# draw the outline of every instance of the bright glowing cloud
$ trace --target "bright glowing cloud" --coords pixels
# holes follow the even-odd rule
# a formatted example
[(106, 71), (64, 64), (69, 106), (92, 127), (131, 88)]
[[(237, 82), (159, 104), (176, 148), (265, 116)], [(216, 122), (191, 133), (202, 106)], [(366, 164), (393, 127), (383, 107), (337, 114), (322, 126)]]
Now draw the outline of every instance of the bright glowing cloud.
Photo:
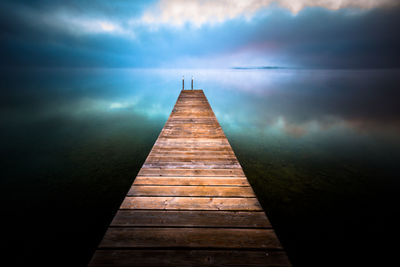
[(123, 35), (131, 37), (134, 37), (134, 32), (122, 26), (116, 22), (106, 19), (91, 18), (76, 16), (69, 14), (55, 14), (52, 21), (57, 23), (57, 26), (67, 28), (71, 32), (78, 34), (96, 34), (105, 33), (110, 34)]
[(306, 7), (320, 7), (332, 10), (336, 10), (344, 8), (348, 8), (369, 9), (379, 7), (399, 5), (399, 0), (195, 0), (191, 1), (183, 0), (160, 0), (158, 3), (148, 9), (143, 15), (140, 20), (141, 23), (155, 26), (162, 25), (168, 25), (180, 27), (186, 24), (190, 24), (196, 27), (200, 27), (205, 24), (215, 24), (239, 17), (247, 19), (251, 19), (255, 13), (262, 9), (275, 5), (285, 8), (296, 14)]
[(137, 103), (124, 103), (118, 102), (114, 102), (110, 104), (109, 108), (112, 109), (122, 109), (131, 107), (135, 105)]
[(29, 17), (31, 20), (40, 22), (48, 26), (66, 31), (74, 35), (103, 34), (122, 35), (133, 39), (135, 36), (133, 29), (124, 25), (119, 21), (111, 17), (101, 16), (88, 16), (72, 12), (68, 10), (56, 10), (50, 13), (44, 14), (31, 9), (24, 9), (24, 17)]

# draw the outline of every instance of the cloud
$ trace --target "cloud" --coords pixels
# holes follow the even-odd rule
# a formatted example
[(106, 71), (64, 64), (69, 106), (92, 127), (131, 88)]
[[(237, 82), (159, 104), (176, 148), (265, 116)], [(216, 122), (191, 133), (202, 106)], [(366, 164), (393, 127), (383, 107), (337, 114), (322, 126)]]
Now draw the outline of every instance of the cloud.
[(197, 27), (207, 24), (211, 25), (221, 23), (235, 18), (242, 17), (249, 20), (259, 11), (275, 5), (290, 10), (294, 15), (307, 7), (320, 7), (332, 10), (336, 10), (346, 8), (369, 9), (374, 8), (392, 6), (398, 5), (398, 0), (382, 0), (378, 1), (374, 0), (196, 0), (192, 1), (182, 0), (160, 0), (159, 2), (148, 9), (144, 13), (140, 19), (140, 23), (156, 27), (162, 25), (168, 25), (178, 27), (188, 24)]
[(118, 21), (113, 20), (112, 18), (103, 17), (97, 16), (99, 17), (86, 16), (79, 14), (75, 14), (68, 12), (63, 11), (50, 14), (40, 14), (43, 20), (47, 25), (63, 29), (73, 34), (79, 35), (86, 34), (105, 34), (122, 35), (131, 38), (135, 37), (133, 30), (123, 25)]
[[(40, 6), (14, 5), (7, 4), (3, 8), (8, 10), (8, 23), (12, 24), (16, 22), (26, 22), (30, 28), (36, 28), (44, 30), (52, 29), (53, 31), (64, 32), (74, 35), (91, 35), (98, 34), (119, 35), (131, 38), (135, 37), (133, 29), (124, 24), (124, 21), (116, 16), (111, 16), (103, 12), (95, 12), (91, 10), (84, 12), (72, 8), (68, 6), (55, 6), (47, 8), (44, 8)], [(13, 16), (13, 20), (9, 19)]]
[(78, 34), (98, 34), (102, 33), (107, 34), (114, 34), (123, 35), (127, 36), (134, 37), (133, 31), (130, 31), (119, 24), (118, 23), (105, 18), (90, 18), (80, 17), (72, 15), (57, 14), (48, 21), (56, 22), (58, 27), (62, 27), (73, 33)]
[[(116, 2), (91, 5), (85, 2), (62, 2), (42, 0), (34, 3), (28, 1), (24, 4), (18, 1), (0, 1), (0, 66), (112, 67), (223, 68), (235, 66), (273, 66), (319, 68), (399, 68), (399, 52), (400, 38), (396, 31), (400, 22), (400, 6), (389, 8), (377, 8), (355, 14), (352, 10), (331, 11), (323, 8), (313, 8), (303, 11), (298, 15), (293, 15), (286, 9), (273, 7), (265, 12), (262, 6), (273, 2), (256, 0), (242, 1), (180, 1), (130, 2), (121, 1), (122, 8)], [(385, 1), (363, 2), (364, 8), (379, 4), (388, 6), (391, 2)], [(351, 5), (349, 1), (337, 1), (330, 3), (331, 8)], [(312, 2), (300, 1), (281, 1), (281, 5), (300, 3), (304, 5)], [(131, 20), (141, 21), (147, 15), (147, 24), (130, 24)], [(192, 20), (198, 27), (179, 27), (178, 25), (192, 24)], [(211, 23), (222, 23), (217, 27), (201, 27)], [(244, 19), (252, 20), (245, 24)], [(177, 9), (171, 13), (175, 4)], [(188, 5), (192, 9), (185, 9)], [(165, 27), (161, 23), (170, 25)]]
[(370, 9), (373, 8), (389, 6), (393, 6), (398, 4), (398, 0), (337, 0), (279, 0), (277, 1), (269, 1), (272, 2), (277, 2), (281, 6), (288, 9), (293, 13), (298, 13), (303, 9), (307, 7), (320, 7), (332, 10), (336, 10), (346, 8)]

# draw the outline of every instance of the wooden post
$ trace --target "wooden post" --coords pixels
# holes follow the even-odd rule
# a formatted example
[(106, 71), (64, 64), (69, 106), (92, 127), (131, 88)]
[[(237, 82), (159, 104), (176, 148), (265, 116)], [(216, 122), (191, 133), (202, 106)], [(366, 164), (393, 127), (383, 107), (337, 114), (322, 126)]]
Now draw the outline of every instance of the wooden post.
[(192, 75), (191, 84), (191, 90), (193, 90), (193, 77)]
[(184, 90), (184, 76), (182, 76), (182, 90)]

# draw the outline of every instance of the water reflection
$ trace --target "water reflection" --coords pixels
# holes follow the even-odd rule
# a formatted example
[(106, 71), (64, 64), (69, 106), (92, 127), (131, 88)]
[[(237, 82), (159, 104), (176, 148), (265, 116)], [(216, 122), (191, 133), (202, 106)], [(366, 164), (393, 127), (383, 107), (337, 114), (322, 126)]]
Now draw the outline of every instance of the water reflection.
[(299, 137), (307, 134), (339, 128), (345, 128), (363, 133), (386, 133), (398, 135), (400, 107), (397, 103), (400, 72), (396, 70), (366, 70), (361, 71), (339, 70), (166, 70), (140, 70), (120, 69), (102, 70), (67, 70), (57, 71), (47, 70), (24, 73), (23, 82), (20, 73), (12, 73), (3, 78), (3, 84), (1, 104), (2, 113), (14, 116), (31, 110), (30, 116), (53, 116), (61, 113), (65, 115), (78, 115), (116, 110), (128, 110), (151, 117), (167, 118), (181, 87), (180, 77), (182, 73), (189, 77), (195, 73), (195, 87), (204, 89), (221, 123), (232, 130), (245, 131), (252, 129), (266, 132), (279, 130), (284, 133)]
[[(351, 231), (359, 240), (350, 240), (361, 247), (364, 242), (361, 233), (373, 226), (380, 231), (385, 231), (386, 222), (392, 221), (389, 202), (398, 183), (396, 178), (400, 156), (400, 108), (397, 102), (399, 96), (400, 70), (233, 70), (97, 69), (56, 70), (2, 70), (0, 88), (1, 150), (2, 168), (4, 172), (1, 187), (9, 207), (9, 221), (26, 221), (26, 216), (34, 216), (40, 219), (33, 225), (41, 230), (41, 235), (26, 231), (20, 238), (9, 236), (10, 244), (22, 244), (26, 259), (49, 257), (39, 252), (53, 250), (46, 243), (66, 247), (53, 252), (54, 258), (65, 257), (62, 251), (68, 251), (68, 244), (76, 243), (74, 237), (81, 240), (75, 256), (70, 257), (70, 265), (84, 265), (95, 248), (132, 180), (144, 160), (171, 111), (181, 88), (181, 77), (195, 77), (195, 88), (203, 88), (247, 175), (293, 261), (300, 266), (312, 265), (313, 260), (305, 256), (310, 249), (323, 257), (332, 257), (330, 250), (315, 245), (322, 244), (331, 248), (348, 243), (348, 236), (340, 218), (345, 217), (350, 224), (358, 226)], [(35, 239), (43, 243), (32, 251), (30, 243), (25, 241)], [(44, 222), (58, 218), (61, 227), (52, 227)], [(361, 219), (371, 215), (370, 211), (378, 206), (380, 210), (366, 222)], [(23, 192), (24, 198), (19, 197), (13, 192)], [(13, 213), (14, 208), (24, 211), (17, 214)], [(384, 236), (387, 232), (381, 232), (376, 236)], [(75, 220), (81, 224), (73, 226)]]
[(398, 88), (400, 80), (398, 71), (368, 71), (318, 70), (275, 70), (269, 71), (253, 70), (251, 71), (226, 71), (222, 73), (217, 72), (205, 79), (204, 84), (210, 99), (215, 103), (215, 108), (222, 120), (234, 118), (234, 122), (246, 129), (254, 127), (260, 130), (268, 130), (268, 128), (281, 128), (283, 132), (297, 136), (301, 136), (307, 133), (330, 130), (340, 128), (345, 128), (363, 133), (376, 132), (382, 133), (397, 134), (399, 129), (398, 115), (400, 114), (400, 108), (397, 104)]

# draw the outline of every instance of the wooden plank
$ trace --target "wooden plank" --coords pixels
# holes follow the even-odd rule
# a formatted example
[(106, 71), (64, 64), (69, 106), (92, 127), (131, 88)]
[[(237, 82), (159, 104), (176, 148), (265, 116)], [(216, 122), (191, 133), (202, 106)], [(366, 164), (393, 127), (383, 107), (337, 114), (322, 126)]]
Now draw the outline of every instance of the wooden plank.
[(169, 138), (173, 139), (184, 138), (201, 138), (218, 139), (222, 139), (226, 138), (225, 135), (216, 131), (209, 131), (205, 132), (185, 130), (183, 129), (178, 132), (167, 131), (162, 133), (161, 132), (160, 138)]
[(171, 158), (177, 160), (209, 160), (213, 159), (220, 160), (233, 160), (237, 161), (237, 159), (235, 155), (231, 153), (227, 152), (216, 153), (214, 152), (208, 152), (208, 154), (202, 153), (179, 151), (181, 152), (172, 152), (168, 151), (166, 152), (154, 152), (150, 154), (149, 154), (147, 159), (156, 160), (164, 160), (166, 161)]
[(173, 150), (166, 150), (158, 149), (152, 150), (150, 154), (148, 156), (149, 159), (156, 158), (168, 157), (171, 158), (177, 158), (182, 159), (180, 158), (201, 159), (226, 159), (233, 160), (237, 161), (237, 159), (235, 155), (234, 155), (232, 151), (217, 150), (211, 151), (199, 151), (194, 148), (191, 148), (191, 150), (186, 149), (186, 151), (182, 150), (181, 151), (178, 147)]
[[(192, 135), (199, 134), (197, 135), (203, 134), (203, 135), (207, 134), (211, 136), (219, 135), (223, 137), (225, 137), (221, 129), (217, 128), (207, 128), (203, 126), (201, 127), (203, 128), (185, 128), (175, 129), (177, 128), (171, 129), (165, 129), (162, 131), (162, 135), (172, 136), (175, 135), (182, 135), (180, 136)], [(191, 136), (186, 136), (189, 137)]]
[(190, 177), (203, 176), (244, 176), (244, 174), (241, 168), (239, 169), (173, 169), (163, 168), (165, 169), (157, 168), (145, 168), (141, 167), (143, 168), (139, 172), (138, 176), (192, 176)]
[[(182, 168), (196, 168), (198, 165), (206, 169), (207, 168), (215, 168), (219, 166), (223, 166), (223, 168), (240, 168), (240, 165), (238, 161), (233, 159), (221, 159), (213, 161), (213, 159), (195, 159), (185, 158), (155, 159), (151, 158), (147, 160), (143, 166), (150, 167), (161, 167), (170, 165), (174, 166), (171, 168), (177, 168), (177, 166), (182, 166)], [(203, 165), (208, 165), (205, 167)]]
[(225, 138), (225, 135), (217, 130), (202, 131), (198, 130), (186, 129), (179, 129), (181, 130), (171, 131), (166, 131), (162, 132), (162, 137), (177, 138), (177, 137), (192, 138)]
[(163, 134), (159, 136), (161, 137), (159, 138), (168, 138), (169, 140), (186, 138), (197, 139), (217, 140), (221, 140), (225, 138), (225, 136), (224, 135), (220, 135), (200, 134), (189, 134), (171, 135), (167, 135)]
[(226, 153), (233, 153), (232, 149), (231, 148), (227, 146), (221, 147), (199, 147), (201, 146), (196, 147), (192, 146), (193, 147), (183, 147), (174, 145), (164, 146), (155, 145), (151, 151), (153, 153), (165, 153), (169, 152), (178, 153)]
[(158, 153), (161, 155), (167, 153), (210, 153), (210, 155), (214, 154), (215, 153), (233, 153), (233, 151), (228, 147), (227, 146), (223, 147), (214, 147), (210, 146), (206, 147), (194, 146), (190, 146), (184, 147), (176, 145), (161, 146), (157, 146), (152, 149), (150, 153), (152, 156), (156, 154), (154, 153)]
[(214, 162), (238, 162), (236, 157), (231, 155), (226, 155), (206, 156), (184, 155), (177, 155), (179, 156), (169, 155), (162, 156), (156, 155), (149, 155), (149, 156), (146, 160), (146, 162), (174, 162), (178, 161), (193, 162), (199, 161), (203, 162), (207, 161)]
[(229, 144), (226, 138), (215, 139), (201, 138), (178, 138), (172, 139), (172, 140), (166, 137), (159, 137), (157, 141), (155, 142), (158, 144), (171, 144), (171, 143), (184, 145), (183, 146), (192, 144), (193, 145), (200, 145), (204, 146), (213, 145), (213, 146), (218, 145), (229, 145)]
[(185, 161), (163, 162), (153, 162), (151, 161), (147, 163), (144, 163), (143, 167), (150, 168), (157, 168), (180, 169), (197, 169), (201, 168), (206, 169), (240, 169), (240, 164), (237, 162), (222, 161), (218, 162), (214, 162), (211, 164), (207, 161), (202, 161), (198, 160), (200, 161)]
[(121, 205), (120, 209), (149, 209), (172, 210), (225, 210), (248, 211), (258, 211), (263, 210), (256, 198), (223, 198), (201, 197), (126, 197)]
[(200, 228), (152, 228), (114, 228), (110, 227), (107, 231), (102, 242), (100, 244), (99, 248), (175, 248), (179, 247), (194, 248), (207, 248), (262, 249), (280, 249), (282, 248), (273, 230), (271, 229), (254, 229)]
[(220, 130), (216, 129), (206, 129), (208, 130), (200, 129), (202, 130), (196, 129), (188, 129), (182, 128), (184, 129), (164, 130), (162, 133), (163, 136), (173, 137), (174, 136), (182, 136), (191, 137), (191, 135), (200, 135), (202, 136), (207, 135), (211, 137), (220, 136), (222, 136), (219, 138), (224, 138), (225, 136)]
[(197, 227), (242, 228), (270, 228), (271, 226), (264, 212), (222, 211), (169, 211), (147, 210), (119, 210), (112, 221), (111, 226), (131, 226), (161, 227), (159, 226), (168, 227)]
[[(181, 127), (201, 127), (199, 126), (208, 127), (220, 127), (220, 126), (218, 122), (215, 118), (175, 118), (172, 120), (168, 120), (165, 125), (167, 127), (174, 127), (172, 126)], [(191, 124), (191, 126), (188, 125)]]
[(199, 130), (202, 126), (202, 129), (206, 129), (206, 127), (212, 128), (215, 129), (220, 129), (220, 125), (217, 120), (213, 117), (205, 118), (194, 118), (196, 117), (190, 118), (181, 118), (173, 117), (175, 118), (170, 118), (165, 125), (166, 129), (173, 129), (172, 125), (179, 127), (194, 128), (198, 128)]
[(203, 128), (201, 129), (190, 128), (172, 129), (174, 130), (164, 129), (162, 132), (162, 136), (166, 136), (171, 137), (175, 135), (182, 136), (186, 138), (192, 137), (190, 136), (193, 135), (208, 135), (212, 137), (215, 136), (223, 136), (220, 138), (224, 138), (225, 136), (221, 130), (217, 128), (207, 128), (203, 126)]
[(157, 267), (162, 266), (166, 267), (187, 266), (207, 266), (211, 267), (222, 266), (248, 266), (257, 267), (261, 266), (278, 267), (286, 267), (291, 266), (285, 253), (281, 251), (262, 251), (226, 250), (148, 250), (143, 249), (139, 250), (97, 250), (89, 266), (92, 267), (129, 267), (133, 266), (142, 267)]
[(230, 145), (229, 144), (226, 140), (222, 139), (204, 139), (198, 138), (197, 137), (198, 141), (196, 141), (196, 138), (188, 138), (172, 139), (160, 137), (156, 142), (156, 146), (165, 147), (171, 146), (180, 147), (185, 147), (189, 146), (196, 147), (202, 147), (206, 148), (210, 147), (215, 148), (221, 148), (219, 149), (227, 148), (231, 149)]
[(255, 197), (254, 193), (251, 187), (238, 187), (226, 186), (222, 187), (218, 186), (157, 186), (145, 186), (133, 185), (130, 189), (127, 196), (168, 196), (185, 197), (198, 196), (221, 197)]
[(170, 162), (166, 163), (145, 163), (143, 164), (143, 168), (167, 168), (171, 169), (175, 168), (180, 169), (200, 169), (198, 168), (207, 169), (241, 169), (241, 167), (239, 163), (223, 163), (214, 162), (211, 164), (209, 164), (205, 162), (195, 162), (197, 163), (191, 162), (187, 163), (181, 162), (168, 163)]
[(241, 178), (209, 177), (158, 177), (160, 176), (152, 177), (147, 177), (137, 176), (134, 182), (134, 185), (174, 185), (187, 186), (210, 185), (216, 185), (225, 186), (223, 185), (232, 186), (250, 186), (246, 178)]

